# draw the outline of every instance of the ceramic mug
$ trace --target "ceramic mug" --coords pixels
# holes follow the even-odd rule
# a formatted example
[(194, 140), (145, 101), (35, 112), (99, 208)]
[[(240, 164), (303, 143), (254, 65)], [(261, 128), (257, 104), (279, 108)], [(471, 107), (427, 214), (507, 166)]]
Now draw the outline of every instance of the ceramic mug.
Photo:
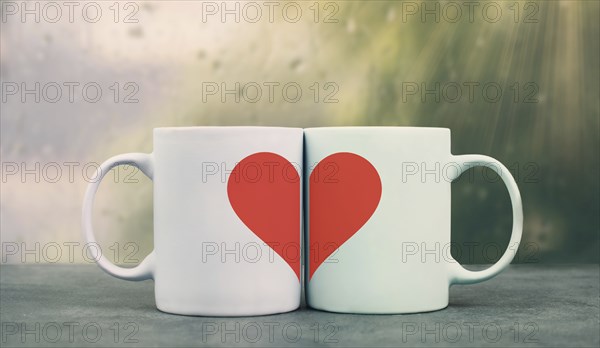
[(85, 237), (89, 243), (96, 243), (91, 221), (93, 200), (102, 178), (112, 168), (119, 165), (133, 165), (153, 180), (154, 208), (154, 250), (138, 266), (128, 269), (115, 265), (99, 252), (94, 255), (99, 266), (109, 274), (121, 279), (134, 280), (155, 279), (155, 303), (159, 310), (176, 314), (219, 316), (239, 316), (271, 314), (296, 310), (300, 303), (301, 173), (303, 130), (298, 128), (260, 127), (186, 127), (184, 128), (155, 128), (152, 154), (137, 153), (123, 154), (110, 158), (99, 167), (96, 174), (99, 179), (89, 184), (84, 199), (82, 220)]
[[(305, 129), (305, 169), (307, 236), (307, 304), (313, 308), (335, 312), (356, 313), (406, 313), (430, 311), (445, 308), (449, 303), (449, 285), (481, 282), (495, 276), (512, 261), (521, 240), (523, 218), (520, 194), (515, 181), (506, 167), (493, 158), (481, 155), (463, 155), (455, 156), (450, 153), (450, 130), (440, 128), (393, 127), (334, 127)], [(498, 173), (506, 185), (512, 202), (513, 224), (509, 247), (497, 263), (483, 271), (475, 272), (465, 269), (450, 256), (451, 182), (464, 171), (475, 166), (487, 166)]]

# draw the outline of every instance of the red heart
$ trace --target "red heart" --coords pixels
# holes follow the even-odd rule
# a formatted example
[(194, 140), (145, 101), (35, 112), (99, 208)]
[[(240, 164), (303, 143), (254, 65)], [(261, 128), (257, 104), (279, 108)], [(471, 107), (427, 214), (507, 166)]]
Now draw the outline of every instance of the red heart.
[(370, 162), (361, 156), (351, 153), (341, 152), (330, 155), (319, 162), (310, 175), (309, 193), (310, 262), (310, 279), (319, 266), (336, 250), (359, 230), (371, 217), (378, 205), (381, 197), (382, 187), (378, 172)]
[(263, 152), (253, 154), (245, 158), (235, 166), (229, 177), (227, 190), (230, 203), (234, 211), (246, 226), (286, 261), (299, 278), (300, 274), (300, 179), (297, 171), (292, 164), (283, 157), (274, 153)]

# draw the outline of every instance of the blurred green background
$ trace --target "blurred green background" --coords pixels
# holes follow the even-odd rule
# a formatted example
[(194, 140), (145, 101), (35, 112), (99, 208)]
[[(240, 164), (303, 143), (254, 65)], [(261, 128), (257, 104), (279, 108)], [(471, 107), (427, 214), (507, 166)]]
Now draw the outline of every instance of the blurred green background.
[[(433, 1), (314, 1), (278, 2), (271, 22), (264, 2), (256, 2), (263, 12), (257, 21), (251, 2), (227, 2), (228, 9), (239, 7), (239, 23), (233, 14), (222, 17), (220, 2), (180, 1), (151, 1), (137, 3), (133, 24), (123, 20), (128, 9), (123, 7), (116, 24), (108, 3), (103, 3), (105, 16), (95, 24), (84, 21), (49, 23), (8, 19), (2, 23), (2, 81), (32, 82), (65, 81), (99, 81), (108, 96), (110, 84), (132, 82), (137, 86), (137, 103), (115, 103), (110, 96), (97, 103), (76, 102), (38, 103), (11, 98), (2, 104), (1, 153), (3, 162), (99, 162), (117, 153), (151, 151), (152, 127), (165, 126), (220, 125), (262, 125), (307, 127), (343, 125), (431, 126), (451, 128), (453, 154), (481, 153), (497, 158), (510, 169), (519, 186), (523, 199), (525, 221), (522, 245), (515, 262), (599, 262), (599, 224), (600, 1), (567, 1), (475, 1), (472, 10), (461, 2)], [(76, 175), (74, 182), (37, 183), (10, 178), (2, 183), (2, 242), (32, 243), (54, 241), (80, 241), (79, 210), (86, 182)], [(512, 222), (509, 197), (502, 183), (489, 171), (474, 169), (452, 184), (452, 239), (461, 249), (453, 255), (463, 263), (489, 263), (497, 260), (507, 245)], [(152, 184), (139, 174), (137, 183), (105, 182), (96, 203), (96, 222), (99, 238), (105, 246), (132, 241), (139, 243), (138, 260), (152, 249)], [(296, 82), (303, 94), (296, 103), (293, 89), (284, 97), (281, 86)], [(265, 83), (279, 83), (271, 101)], [(263, 96), (256, 101), (256, 85), (260, 86)], [(224, 95), (222, 86), (234, 92)], [(215, 95), (209, 87), (221, 88)]]

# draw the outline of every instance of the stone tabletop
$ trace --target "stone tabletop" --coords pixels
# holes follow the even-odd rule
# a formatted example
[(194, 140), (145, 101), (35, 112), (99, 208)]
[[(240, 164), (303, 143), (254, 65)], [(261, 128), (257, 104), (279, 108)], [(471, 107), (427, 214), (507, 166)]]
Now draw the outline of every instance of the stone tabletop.
[(581, 265), (536, 265), (514, 265), (494, 279), (480, 284), (451, 287), (449, 308), (436, 312), (405, 315), (356, 315), (331, 313), (312, 310), (304, 307), (294, 312), (279, 315), (237, 318), (190, 317), (162, 313), (154, 307), (153, 281), (128, 282), (112, 278), (94, 265), (0, 265), (0, 299), (1, 347), (26, 346), (85, 346), (96, 347), (119, 346), (133, 347), (170, 346), (290, 346), (294, 347), (317, 346), (350, 347), (443, 346), (489, 346), (493, 347), (522, 346), (598, 347), (600, 343), (600, 266), (595, 264)]

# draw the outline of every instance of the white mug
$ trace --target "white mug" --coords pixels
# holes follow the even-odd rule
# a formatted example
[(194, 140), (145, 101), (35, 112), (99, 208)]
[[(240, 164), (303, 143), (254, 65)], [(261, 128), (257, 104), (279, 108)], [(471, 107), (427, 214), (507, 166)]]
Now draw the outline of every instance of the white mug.
[[(493, 158), (481, 155), (463, 155), (455, 156), (450, 153), (450, 130), (441, 128), (395, 127), (333, 127), (305, 129), (305, 169), (307, 235), (306, 261), (307, 303), (313, 308), (335, 312), (354, 313), (407, 313), (431, 311), (447, 307), (449, 300), (449, 286), (453, 284), (466, 284), (484, 281), (496, 275), (512, 261), (521, 240), (523, 219), (521, 197), (515, 181), (506, 167)], [(509, 246), (498, 262), (485, 270), (477, 272), (466, 270), (450, 256), (451, 182), (467, 169), (475, 166), (487, 166), (498, 173), (506, 185), (512, 202), (513, 226)]]
[(153, 180), (154, 204), (154, 250), (138, 266), (129, 269), (116, 266), (100, 253), (94, 255), (99, 266), (109, 274), (121, 279), (134, 280), (154, 279), (156, 307), (161, 311), (179, 314), (214, 316), (239, 316), (273, 314), (295, 310), (299, 307), (301, 291), (300, 280), (301, 196), (301, 173), (303, 130), (298, 128), (262, 127), (175, 127), (154, 129), (153, 150), (151, 154), (135, 153), (118, 155), (104, 162), (97, 171), (98, 180), (89, 184), (84, 199), (82, 220), (85, 237), (89, 243), (96, 243), (91, 222), (93, 200), (101, 179), (112, 168), (119, 165), (134, 165)]

